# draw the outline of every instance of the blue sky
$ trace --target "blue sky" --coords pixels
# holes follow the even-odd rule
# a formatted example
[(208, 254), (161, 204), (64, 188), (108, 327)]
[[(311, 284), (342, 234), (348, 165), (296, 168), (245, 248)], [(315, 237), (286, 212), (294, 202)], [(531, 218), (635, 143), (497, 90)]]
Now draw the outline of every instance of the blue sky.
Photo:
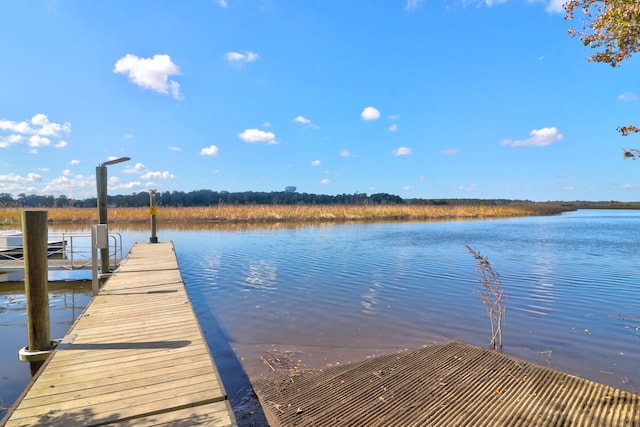
[(281, 191), (292, 184), (299, 192), (328, 194), (384, 192), (407, 198), (499, 198), (539, 200), (640, 200), (640, 163), (622, 159), (622, 148), (640, 147), (640, 136), (620, 137), (617, 126), (640, 123), (638, 78), (640, 66), (636, 57), (617, 68), (585, 61), (591, 50), (566, 34), (569, 27), (582, 21), (566, 22), (558, 0), (355, 0), (351, 1), (229, 0), (156, 1), (4, 0), (0, 3), (2, 51), (0, 90), (0, 193), (58, 195), (80, 198), (96, 196), (95, 166), (114, 157), (132, 157), (127, 163), (108, 166), (110, 195), (151, 190)]

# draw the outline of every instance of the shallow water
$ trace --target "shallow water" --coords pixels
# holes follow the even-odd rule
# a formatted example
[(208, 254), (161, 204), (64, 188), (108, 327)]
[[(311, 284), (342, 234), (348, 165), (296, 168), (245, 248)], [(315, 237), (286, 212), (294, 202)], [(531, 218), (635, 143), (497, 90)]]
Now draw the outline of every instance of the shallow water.
[[(637, 392), (640, 388), (640, 252), (640, 211), (578, 211), (557, 216), (479, 221), (319, 225), (283, 228), (222, 230), (213, 228), (199, 230), (163, 229), (160, 221), (158, 232), (159, 241), (173, 240), (189, 293), (233, 404), (247, 392), (249, 380), (272, 374), (273, 369), (284, 368), (320, 368), (408, 348), (456, 339), (487, 347), (489, 336), (489, 321), (480, 299), (473, 291), (477, 288), (475, 262), (463, 245), (467, 244), (483, 253), (501, 275), (509, 301), (504, 336), (504, 352), (580, 376)], [(4, 334), (16, 335), (20, 323), (20, 293), (0, 294), (11, 310), (0, 310), (0, 323)], [(11, 402), (28, 382), (28, 366), (18, 372), (2, 372), (1, 400)], [(127, 251), (133, 242), (148, 242), (148, 232), (122, 229)], [(1, 354), (3, 365), (8, 356)]]

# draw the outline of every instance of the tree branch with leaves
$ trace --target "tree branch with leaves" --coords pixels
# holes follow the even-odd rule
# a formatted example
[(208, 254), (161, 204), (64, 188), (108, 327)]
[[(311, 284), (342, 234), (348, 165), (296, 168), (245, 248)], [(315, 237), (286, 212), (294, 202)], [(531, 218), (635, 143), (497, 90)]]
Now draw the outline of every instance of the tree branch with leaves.
[[(566, 12), (565, 20), (573, 20), (577, 11), (581, 11), (585, 18), (580, 30), (572, 27), (568, 30), (569, 34), (580, 39), (584, 45), (599, 51), (588, 57), (589, 61), (608, 63), (613, 67), (620, 66), (622, 62), (632, 57), (636, 52), (640, 51), (640, 0), (571, 0), (563, 5)], [(640, 132), (640, 128), (633, 125), (617, 127), (622, 136)], [(623, 158), (635, 160), (640, 157), (640, 150), (634, 149), (623, 149)]]

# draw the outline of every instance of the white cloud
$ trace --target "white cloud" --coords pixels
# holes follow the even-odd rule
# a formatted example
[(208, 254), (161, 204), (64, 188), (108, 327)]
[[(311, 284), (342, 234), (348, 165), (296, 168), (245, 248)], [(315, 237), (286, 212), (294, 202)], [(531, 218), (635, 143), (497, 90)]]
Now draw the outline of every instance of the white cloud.
[(445, 155), (447, 155), (454, 156), (458, 154), (458, 149), (456, 148), (447, 148), (449, 149), (445, 149), (441, 150), (441, 153)]
[(465, 192), (471, 192), (475, 190), (477, 185), (474, 183), (475, 184), (467, 185), (468, 186), (461, 185), (455, 188), (457, 189), (457, 190)]
[(406, 184), (403, 188), (404, 191), (409, 191), (411, 190), (411, 186), (407, 185)]
[(380, 118), (380, 111), (374, 107), (370, 106), (368, 106), (362, 111), (361, 116), (362, 119), (368, 121), (376, 120)]
[(341, 151), (340, 154), (341, 157), (349, 157), (351, 154), (349, 150), (345, 149)]
[(620, 94), (618, 97), (619, 100), (624, 101), (636, 101), (638, 100), (638, 96), (634, 93), (628, 92), (627, 92)]
[(23, 182), (29, 182), (42, 181), (42, 176), (34, 173), (28, 173), (26, 177), (18, 175), (12, 174), (4, 175), (0, 175), (0, 182), (14, 182), (18, 183)]
[[(122, 173), (129, 174), (140, 174), (145, 173), (149, 170), (148, 169), (143, 163), (137, 162), (134, 166), (130, 166), (126, 168), (122, 171)], [(108, 158), (111, 160), (112, 158), (113, 157)]]
[(563, 4), (568, 2), (567, 1), (569, 0), (550, 0), (546, 8), (546, 11), (552, 13), (558, 13), (563, 14), (565, 13), (565, 9), (563, 8)]
[(417, 9), (423, 1), (424, 0), (407, 0), (405, 6), (405, 10), (410, 11)]
[(171, 146), (167, 147), (168, 150), (176, 152), (180, 152), (183, 150), (179, 147), (175, 146)]
[(217, 156), (219, 150), (217, 146), (215, 145), (210, 145), (212, 146), (202, 148), (199, 155), (216, 156)]
[(536, 128), (530, 132), (531, 137), (523, 140), (515, 140), (507, 139), (502, 141), (501, 144), (510, 147), (533, 146), (546, 146), (562, 140), (563, 136), (556, 127), (548, 127), (536, 130)]
[(319, 160), (313, 160), (309, 163), (313, 166), (319, 166), (321, 165), (321, 161)]
[(10, 134), (4, 136), (0, 135), (0, 148), (7, 148), (13, 144), (25, 142), (25, 136), (29, 136), (27, 144), (31, 148), (28, 152), (37, 153), (37, 147), (54, 146), (60, 148), (65, 147), (68, 143), (64, 140), (54, 141), (71, 132), (71, 126), (69, 122), (61, 123), (50, 122), (48, 118), (45, 114), (39, 113), (32, 117), (30, 121), (22, 121), (18, 122), (4, 119), (0, 121), (0, 131), (8, 132)]
[(75, 165), (80, 164), (80, 160), (74, 159), (72, 159), (70, 163), (73, 165)]
[(395, 156), (400, 156), (411, 155), (412, 153), (412, 149), (408, 147), (399, 147), (399, 148), (392, 151), (392, 154)]
[(393, 132), (397, 131), (398, 127), (399, 126), (395, 123), (391, 125), (388, 129), (388, 131)]
[(151, 58), (141, 58), (132, 54), (127, 54), (116, 62), (114, 70), (115, 73), (126, 74), (129, 79), (136, 85), (145, 89), (149, 89), (162, 94), (171, 94), (175, 99), (180, 99), (180, 87), (179, 83), (168, 78), (171, 76), (180, 74), (180, 69), (171, 59), (169, 55), (156, 54)]
[(174, 179), (175, 177), (174, 175), (167, 171), (161, 172), (154, 172), (150, 171), (140, 176), (141, 179)]
[(330, 184), (331, 183), (330, 179), (326, 179), (326, 178), (320, 181), (321, 184), (326, 185)]
[(311, 120), (308, 119), (302, 116), (298, 116), (292, 120), (294, 121), (294, 122), (307, 125), (310, 124), (311, 124)]
[(257, 129), (247, 129), (239, 134), (238, 133), (238, 137), (246, 142), (252, 143), (256, 143), (265, 142), (269, 144), (276, 144), (275, 134), (271, 132), (264, 131)]
[(11, 145), (17, 143), (19, 143), (23, 141), (23, 137), (19, 135), (12, 134), (4, 137), (0, 137), (0, 148), (7, 148)]
[(64, 169), (66, 170), (62, 170), (64, 171), (62, 172), (64, 176), (71, 176), (72, 174), (71, 170), (67, 169)]
[(244, 53), (236, 52), (229, 52), (225, 54), (225, 56), (228, 62), (233, 65), (240, 66), (245, 65), (243, 64), (254, 62), (261, 58), (257, 53), (246, 51)]
[(45, 147), (51, 145), (51, 143), (50, 139), (42, 136), (36, 135), (32, 135), (29, 139), (28, 147)]
[(226, 0), (217, 0), (217, 4), (221, 7), (223, 8), (227, 8), (228, 7), (227, 2)]

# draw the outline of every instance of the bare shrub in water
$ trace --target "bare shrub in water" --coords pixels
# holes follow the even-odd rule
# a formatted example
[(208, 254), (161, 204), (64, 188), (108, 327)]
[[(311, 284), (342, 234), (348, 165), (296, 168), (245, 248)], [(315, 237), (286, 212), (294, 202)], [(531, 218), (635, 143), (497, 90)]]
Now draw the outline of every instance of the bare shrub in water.
[(491, 323), (491, 332), (490, 347), (495, 350), (498, 345), (502, 351), (502, 327), (506, 313), (506, 307), (504, 289), (501, 285), (501, 277), (494, 269), (488, 259), (477, 250), (465, 245), (468, 251), (472, 254), (476, 261), (476, 266), (478, 273), (476, 280), (481, 286), (480, 290), (475, 291), (480, 297), (487, 310), (488, 315)]

